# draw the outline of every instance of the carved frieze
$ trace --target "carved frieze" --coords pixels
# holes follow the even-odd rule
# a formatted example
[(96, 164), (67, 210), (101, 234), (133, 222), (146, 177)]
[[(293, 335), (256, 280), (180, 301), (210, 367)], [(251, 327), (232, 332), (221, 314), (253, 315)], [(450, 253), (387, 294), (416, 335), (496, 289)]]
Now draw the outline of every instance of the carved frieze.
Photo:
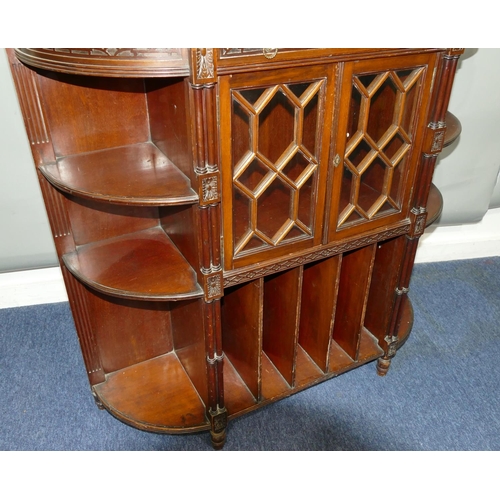
[(266, 266), (248, 271), (235, 272), (224, 276), (224, 287), (230, 286), (262, 277), (274, 273), (282, 271), (341, 253), (394, 237), (407, 234), (409, 230), (409, 225), (405, 225), (396, 228), (362, 238), (355, 239), (322, 247), (321, 249), (282, 261), (272, 263)]
[(94, 56), (116, 58), (156, 58), (160, 55), (162, 59), (182, 59), (182, 51), (178, 48), (46, 48), (42, 50), (63, 54), (78, 56), (86, 56), (90, 57)]

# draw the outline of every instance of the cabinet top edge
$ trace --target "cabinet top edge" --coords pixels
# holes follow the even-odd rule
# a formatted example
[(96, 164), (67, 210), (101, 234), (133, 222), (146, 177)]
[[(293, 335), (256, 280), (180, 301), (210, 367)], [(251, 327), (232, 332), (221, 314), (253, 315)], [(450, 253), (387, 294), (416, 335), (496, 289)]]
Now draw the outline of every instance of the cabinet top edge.
[(172, 77), (189, 75), (189, 49), (183, 48), (15, 48), (14, 52), (18, 59), (27, 65), (46, 70), (81, 75), (112, 77)]
[(299, 64), (306, 64), (319, 61), (336, 61), (375, 57), (383, 55), (394, 56), (417, 52), (433, 52), (446, 49), (426, 48), (293, 48), (269, 49), (200, 49), (178, 48), (14, 48), (15, 54), (20, 61), (35, 68), (71, 74), (108, 77), (187, 77), (195, 69), (190, 67), (201, 60), (204, 69), (211, 65), (213, 74), (224, 74), (230, 71), (239, 71), (251, 69), (278, 67), (292, 63)]

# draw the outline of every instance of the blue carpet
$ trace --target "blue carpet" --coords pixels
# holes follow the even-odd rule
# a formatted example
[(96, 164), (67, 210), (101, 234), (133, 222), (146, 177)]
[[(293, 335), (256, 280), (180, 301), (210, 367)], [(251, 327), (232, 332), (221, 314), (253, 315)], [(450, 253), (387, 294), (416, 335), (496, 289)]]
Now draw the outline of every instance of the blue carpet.
[[(267, 407), (230, 422), (226, 450), (500, 450), (500, 257), (416, 265), (409, 293), (416, 313), (412, 335), (396, 356), (386, 378), (377, 377), (373, 362)], [(0, 310), (0, 397), (1, 405), (0, 450), (211, 450), (208, 433), (175, 436), (147, 433), (129, 427), (96, 407), (91, 396), (68, 304), (60, 303)]]

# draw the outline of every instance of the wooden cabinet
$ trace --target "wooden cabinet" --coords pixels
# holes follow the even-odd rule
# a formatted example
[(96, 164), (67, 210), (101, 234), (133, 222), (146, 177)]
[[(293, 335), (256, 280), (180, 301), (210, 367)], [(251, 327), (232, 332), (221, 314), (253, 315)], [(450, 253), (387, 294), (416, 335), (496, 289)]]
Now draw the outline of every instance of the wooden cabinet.
[(396, 352), (411, 331), (412, 312), (407, 293), (418, 240), (427, 221), (436, 218), (442, 201), (431, 181), (437, 155), (458, 128), (455, 118), (447, 136), (445, 115), (460, 49), (8, 49), (8, 54), (70, 302), (91, 388), (98, 405), (130, 425), (147, 431), (177, 433), (210, 430), (214, 447), (223, 447), (228, 420), (376, 359), (379, 375), (385, 375)]

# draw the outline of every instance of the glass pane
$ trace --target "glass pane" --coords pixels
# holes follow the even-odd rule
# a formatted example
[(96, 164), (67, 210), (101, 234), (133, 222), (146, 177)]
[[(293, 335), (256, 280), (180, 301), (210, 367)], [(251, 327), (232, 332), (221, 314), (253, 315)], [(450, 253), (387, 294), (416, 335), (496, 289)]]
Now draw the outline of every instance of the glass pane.
[(250, 228), (251, 212), (250, 206), (252, 201), (235, 186), (233, 189), (233, 243), (235, 247), (240, 244), (241, 241)]
[(251, 148), (250, 137), (250, 120), (247, 113), (238, 102), (233, 100), (232, 127), (233, 127), (232, 140), (232, 145), (233, 165), (236, 165)]
[(265, 91), (265, 88), (251, 88), (253, 89), (244, 90), (240, 90), (239, 92), (250, 104), (254, 105), (255, 103)]
[(290, 220), (291, 196), (290, 187), (284, 184), (282, 180), (277, 177), (272, 183), (260, 196), (257, 201), (257, 228), (272, 240), (285, 223)]
[(377, 143), (393, 124), (397, 99), (397, 92), (392, 80), (389, 76), (372, 97), (370, 101), (370, 107), (368, 123), (366, 133)]
[(317, 93), (307, 104), (304, 109), (303, 136), (302, 143), (308, 151), (313, 157), (317, 158), (318, 154), (317, 147), (318, 122), (319, 106), (319, 98)]
[(313, 190), (315, 183), (316, 173), (309, 177), (306, 181), (300, 188), (298, 198), (299, 205), (298, 208), (298, 220), (304, 224), (312, 232), (313, 218), (313, 208), (312, 204), (314, 200), (313, 194)]
[(309, 165), (309, 162), (299, 150), (285, 166), (282, 171), (292, 182), (296, 183), (301, 175), (306, 169)]
[(295, 108), (287, 96), (286, 97), (280, 89), (261, 112), (259, 118), (259, 131), (258, 135), (259, 139), (258, 151), (274, 164), (294, 141), (294, 124)]
[(354, 76), (349, 114), (344, 170), (339, 209), (339, 226), (363, 222), (399, 211), (403, 204), (403, 186), (408, 167), (412, 142), (412, 135), (417, 113), (419, 83), (424, 71), (423, 67)]
[(237, 180), (248, 189), (253, 192), (257, 191), (261, 183), (266, 176), (266, 174), (271, 176), (269, 167), (264, 166), (259, 160), (255, 159), (238, 175)]

